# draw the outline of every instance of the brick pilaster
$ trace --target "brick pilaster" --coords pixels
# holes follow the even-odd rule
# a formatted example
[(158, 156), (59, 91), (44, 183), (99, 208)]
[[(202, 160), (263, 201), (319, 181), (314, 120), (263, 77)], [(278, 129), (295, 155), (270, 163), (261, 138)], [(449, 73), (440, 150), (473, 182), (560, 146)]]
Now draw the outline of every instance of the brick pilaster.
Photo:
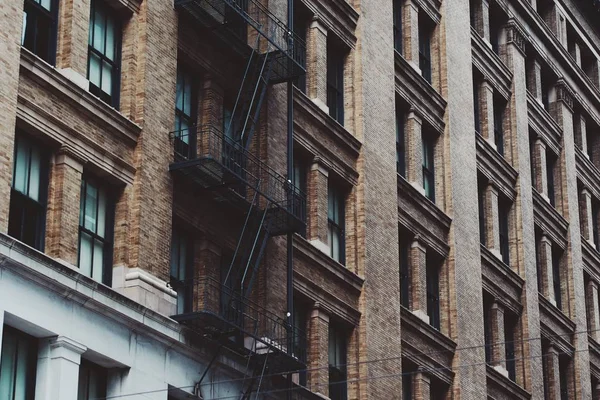
[(328, 358), (329, 322), (329, 316), (319, 306), (318, 302), (313, 309), (309, 319), (308, 377), (308, 386), (312, 391), (321, 393), (327, 397), (329, 392), (328, 388), (329, 376), (328, 368), (329, 362)]
[(404, 40), (403, 47), (405, 59), (420, 73), (419, 60), (419, 29), (418, 25), (419, 11), (418, 5), (412, 0), (407, 0), (404, 5), (403, 16), (404, 19), (403, 24), (403, 36)]
[(80, 203), (81, 193), (81, 185), (84, 161), (75, 156), (68, 148), (63, 147), (59, 151), (51, 168), (51, 176), (48, 197), (47, 220), (46, 251), (50, 256), (60, 259), (77, 266)]
[(574, 123), (575, 137), (576, 143), (580, 149), (585, 155), (589, 157), (588, 151), (587, 138), (587, 123), (584, 115), (578, 114), (574, 119)]
[(308, 194), (307, 198), (308, 204), (308, 208), (307, 239), (324, 251), (328, 253), (328, 223), (327, 219), (328, 213), (328, 169), (324, 166), (320, 160), (315, 160), (311, 166), (308, 176)]
[(407, 116), (406, 145), (406, 164), (407, 180), (422, 193), (424, 193), (423, 184), (423, 154), (422, 131), (422, 119), (418, 116), (414, 110), (411, 110)]
[(326, 28), (319, 19), (315, 18), (311, 23), (307, 33), (307, 53), (308, 57), (306, 69), (307, 71), (307, 91), (308, 97), (314, 101), (318, 106), (328, 113), (327, 100), (327, 37), (328, 33)]
[(546, 166), (547, 162), (546, 157), (546, 144), (539, 138), (534, 141), (533, 147), (533, 159), (534, 167), (533, 172), (534, 170), (535, 175), (532, 181), (536, 190), (543, 196), (546, 198), (548, 197), (548, 184), (546, 170)]
[(413, 379), (414, 393), (414, 400), (431, 400), (431, 381), (429, 376), (420, 368), (415, 375), (414, 373)]
[(485, 229), (486, 245), (498, 258), (503, 259), (500, 250), (500, 240), (499, 217), (499, 196), (497, 188), (492, 184), (490, 183), (486, 186), (484, 194), (485, 220), (486, 224)]
[(535, 58), (527, 72), (529, 84), (528, 89), (535, 99), (542, 105), (542, 97), (541, 66), (540, 62)]
[(589, 280), (586, 286), (586, 292), (587, 314), (588, 325), (589, 335), (593, 338), (600, 343), (600, 312), (599, 308), (598, 287), (598, 283), (593, 280)]
[(494, 94), (494, 90), (491, 84), (485, 79), (480, 86), (479, 90), (480, 108), (480, 116), (481, 134), (495, 149), (495, 137), (494, 130), (495, 126), (494, 113), (494, 106), (493, 102)]
[(476, 2), (475, 3), (475, 10), (474, 10), (476, 18), (474, 22), (475, 22), (475, 29), (479, 34), (482, 38), (489, 42), (490, 38), (489, 8), (489, 0), (481, 0)]
[[(64, 69), (67, 74), (78, 84), (83, 85), (87, 76), (88, 40), (89, 30), (90, 8), (91, 4), (90, 0), (66, 0), (60, 2), (59, 13), (58, 41), (57, 46), (57, 68)], [(74, 79), (73, 73), (77, 74)]]
[(427, 272), (426, 249), (422, 242), (420, 242), (418, 236), (411, 245), (410, 254), (410, 280), (411, 310), (418, 316), (426, 322), (429, 323), (429, 317), (427, 314), (427, 299), (426, 284)]
[(505, 325), (504, 308), (502, 305), (495, 301), (492, 306), (490, 311), (491, 339), (493, 345), (492, 348), (492, 364), (499, 372), (505, 375), (509, 375), (506, 369), (505, 337)]
[(199, 238), (194, 239), (193, 275), (188, 278), (193, 278), (201, 284), (195, 286), (193, 290), (193, 299), (194, 310), (199, 309), (207, 309), (214, 312), (218, 312), (219, 302), (219, 297), (214, 295), (218, 293), (216, 284), (221, 281), (221, 249), (216, 245), (205, 238)]
[(542, 235), (538, 245), (539, 247), (538, 252), (541, 276), (537, 279), (541, 279), (541, 286), (542, 294), (554, 304), (556, 304), (553, 282), (552, 252), (552, 243), (546, 235)]
[(545, 384), (547, 392), (547, 400), (561, 400), (560, 391), (560, 379), (559, 356), (559, 351), (555, 346), (550, 345), (544, 355), (544, 360), (546, 367), (546, 380)]
[(593, 229), (595, 221), (593, 220), (592, 205), (592, 198), (591, 194), (588, 189), (585, 188), (581, 190), (579, 197), (580, 220), (581, 232), (582, 236), (595, 247), (593, 233)]

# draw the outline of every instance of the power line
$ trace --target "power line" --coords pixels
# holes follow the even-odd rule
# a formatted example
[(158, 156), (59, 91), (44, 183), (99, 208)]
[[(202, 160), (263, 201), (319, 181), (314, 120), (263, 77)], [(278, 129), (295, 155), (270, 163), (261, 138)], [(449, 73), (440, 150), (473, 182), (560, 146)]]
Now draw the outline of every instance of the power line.
[[(336, 384), (349, 383), (411, 375), (422, 372), (449, 371), (453, 373), (455, 368), (463, 368), (484, 365), (488, 365), (487, 361), (478, 363), (466, 364), (450, 367), (444, 367), (430, 368), (424, 367), (419, 371), (413, 371), (393, 374), (350, 379), (334, 383)], [(526, 338), (512, 341), (496, 342), (489, 344), (470, 346), (460, 348), (456, 348), (453, 352), (465, 350), (472, 350), (487, 347), (491, 347), (509, 343), (526, 342), (566, 336), (570, 335), (587, 334), (600, 331), (600, 329), (576, 331), (570, 333), (550, 335), (542, 337)], [(348, 366), (398, 360), (407, 356), (416, 355), (420, 356), (437, 354), (447, 352), (451, 352), (451, 349), (431, 352), (404, 355), (392, 357), (375, 359), (344, 364), (339, 366)], [(95, 399), (98, 400), (107, 400), (161, 392), (166, 391), (170, 389), (158, 389), (154, 390), (121, 395), (109, 396)], [(277, 373), (262, 375), (262, 377), (272, 377), (303, 372), (311, 372), (329, 368), (330, 366), (308, 369), (284, 371)], [(197, 387), (238, 382), (248, 378), (247, 377), (203, 383)], [(313, 385), (310, 387), (298, 386), (294, 388), (276, 389), (269, 391), (263, 391), (262, 394), (266, 394), (285, 391), (307, 389), (312, 391)], [(545, 357), (547, 354), (538, 355), (519, 358), (499, 360), (494, 362), (499, 363), (510, 361), (522, 361)], [(589, 349), (574, 350), (571, 352), (561, 351), (557, 351), (557, 354), (572, 354), (590, 350)], [(210, 400), (222, 400), (234, 398), (238, 398), (238, 395), (215, 398)], [(195, 385), (178, 387), (175, 389), (187, 389), (194, 388)], [(315, 386), (324, 386), (324, 383), (316, 383)]]

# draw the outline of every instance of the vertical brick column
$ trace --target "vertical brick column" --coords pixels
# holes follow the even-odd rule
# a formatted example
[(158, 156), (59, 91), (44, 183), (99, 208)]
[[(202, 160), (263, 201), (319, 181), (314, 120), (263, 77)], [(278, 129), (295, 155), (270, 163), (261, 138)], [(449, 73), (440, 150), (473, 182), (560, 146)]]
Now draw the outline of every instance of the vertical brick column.
[(411, 245), (410, 254), (410, 281), (411, 309), (415, 315), (416, 315), (427, 323), (429, 323), (429, 317), (427, 314), (427, 306), (426, 277), (427, 271), (426, 248), (417, 236)]
[(545, 199), (548, 199), (548, 186), (546, 170), (546, 144), (539, 138), (534, 141), (533, 147), (533, 158), (534, 168), (533, 170), (535, 174), (534, 178), (532, 181), (535, 188)]
[(496, 149), (494, 131), (495, 127), (494, 114), (494, 106), (493, 102), (494, 94), (494, 90), (488, 80), (484, 80), (479, 88), (480, 92), (479, 96), (480, 102), (480, 115), (481, 135)]
[[(213, 76), (207, 73), (203, 79), (203, 84), (201, 88), (201, 101), (199, 102), (198, 119), (199, 126), (197, 130), (197, 156), (207, 155), (219, 150), (219, 146), (215, 146), (213, 134), (220, 132), (223, 128), (223, 114), (224, 92), (223, 88), (218, 84)], [(218, 154), (212, 154), (213, 158)]]
[(404, 40), (403, 47), (405, 59), (420, 73), (419, 60), (419, 30), (418, 26), (419, 10), (418, 5), (412, 0), (407, 0), (404, 5), (403, 20), (403, 36)]
[(311, 23), (307, 33), (307, 77), (308, 97), (314, 101), (318, 106), (328, 113), (327, 98), (327, 29), (317, 17)]
[(51, 256), (65, 261), (73, 265), (77, 265), (81, 185), (84, 161), (75, 156), (69, 148), (63, 146), (55, 157), (55, 161), (51, 166), (47, 214), (46, 252)]
[[(563, 132), (562, 140), (563, 144), (559, 160), (562, 172), (561, 182), (561, 191), (564, 195), (561, 204), (557, 207), (569, 222), (568, 243), (565, 261), (565, 282), (568, 289), (566, 293), (571, 293), (569, 305), (570, 316), (575, 323), (577, 332), (584, 332), (587, 328), (585, 296), (575, 294), (585, 292), (581, 236), (579, 218), (579, 206), (573, 118), (573, 109), (574, 93), (565, 80), (560, 79), (555, 86), (556, 100), (550, 104), (550, 112), (561, 127)], [(591, 398), (591, 390), (588, 337), (587, 333), (575, 334), (573, 344), (575, 348), (573, 359), (574, 378), (570, 390), (574, 390), (572, 398)]]
[[(520, 242), (521, 250), (517, 254), (521, 267), (519, 272), (525, 282), (522, 319), (524, 326), (528, 327), (528, 337), (541, 337), (539, 309), (539, 301), (536, 258), (536, 245), (530, 149), (529, 124), (527, 109), (528, 97), (527, 93), (525, 53), (527, 44), (526, 36), (516, 21), (511, 19), (505, 27), (505, 41), (500, 48), (500, 53), (513, 75), (511, 90), (512, 94), (509, 100), (507, 112), (507, 121), (509, 125), (505, 132), (513, 138), (509, 141), (513, 153), (512, 164), (519, 173), (516, 186), (517, 196), (513, 207), (517, 229), (522, 232)], [(540, 341), (531, 341), (523, 344), (523, 362), (524, 375), (523, 384), (526, 389), (532, 393), (532, 398), (543, 398), (544, 390), (542, 367), (542, 350)]]
[(551, 344), (546, 351), (544, 355), (544, 360), (546, 367), (547, 377), (546, 375), (547, 380), (545, 384), (547, 388), (547, 400), (561, 400), (560, 391), (560, 380), (559, 357), (559, 350)]
[(599, 306), (598, 287), (598, 283), (591, 279), (586, 286), (587, 317), (588, 323), (588, 327), (590, 336), (600, 343), (600, 313)]
[(542, 104), (542, 91), (541, 84), (542, 86), (541, 77), (541, 66), (540, 62), (535, 58), (527, 73), (529, 81), (529, 85), (528, 90), (539, 103)]
[(582, 152), (589, 158), (587, 140), (587, 124), (586, 120), (584, 116), (578, 113), (574, 120), (574, 126), (576, 143), (579, 147)]
[(57, 53), (56, 66), (73, 81), (87, 90), (87, 68), (89, 25), (91, 0), (66, 0), (60, 2)]
[(307, 237), (309, 241), (326, 253), (328, 252), (328, 220), (328, 169), (324, 166), (320, 160), (316, 159), (311, 166), (308, 177), (308, 189), (307, 200), (308, 204), (307, 227)]
[(214, 312), (218, 312), (219, 302), (218, 296), (214, 296), (215, 292), (216, 284), (221, 281), (220, 277), (221, 259), (221, 249), (213, 243), (204, 238), (197, 238), (194, 242), (194, 260), (193, 265), (194, 271), (194, 275), (188, 278), (194, 278), (199, 284), (194, 286), (193, 299), (194, 310), (199, 310), (206, 309)]
[(552, 250), (552, 243), (548, 237), (544, 234), (540, 239), (538, 246), (539, 246), (538, 252), (541, 276), (539, 278), (541, 281), (542, 294), (556, 306), (556, 303), (553, 282)]
[(506, 376), (508, 376), (508, 373), (506, 369), (505, 334), (504, 308), (502, 305), (495, 301), (492, 305), (490, 312), (491, 333), (492, 349), (492, 362), (495, 369)]
[(502, 259), (500, 248), (499, 214), (499, 203), (498, 199), (499, 195), (497, 189), (490, 182), (485, 188), (484, 199), (484, 210), (486, 218), (485, 219), (486, 224), (485, 228), (486, 244), (487, 246), (498, 258)]
[(423, 154), (422, 131), (422, 121), (421, 117), (417, 115), (415, 111), (411, 110), (408, 115), (406, 124), (407, 128), (406, 135), (406, 164), (407, 180), (422, 193), (424, 193), (423, 182)]
[(329, 363), (328, 356), (329, 352), (328, 350), (329, 346), (328, 342), (329, 338), (329, 316), (320, 308), (320, 304), (316, 303), (311, 313), (309, 322), (308, 359), (308, 386), (312, 391), (328, 396), (329, 392), (328, 388), (329, 376), (328, 367)]
[(595, 247), (593, 233), (594, 224), (597, 222), (593, 220), (592, 205), (592, 198), (591, 194), (587, 188), (583, 188), (580, 193), (579, 200), (581, 233), (584, 238), (591, 244)]
[(18, 0), (13, 2), (4, 2), (0, 8), (0, 25), (2, 29), (2, 38), (0, 42), (0, 89), (0, 217), (0, 232), (7, 233), (8, 225), (13, 165), (13, 160), (17, 99), (19, 80), (19, 72), (21, 44), (21, 36), (23, 21), (23, 0)]
[(41, 400), (78, 400), (78, 385), (79, 369), (81, 361), (81, 355), (88, 349), (83, 345), (78, 343), (66, 337), (60, 336), (43, 342), (40, 346), (36, 379), (36, 394), (35, 398)]
[(431, 382), (430, 378), (421, 367), (413, 377), (414, 395), (414, 400), (431, 400)]

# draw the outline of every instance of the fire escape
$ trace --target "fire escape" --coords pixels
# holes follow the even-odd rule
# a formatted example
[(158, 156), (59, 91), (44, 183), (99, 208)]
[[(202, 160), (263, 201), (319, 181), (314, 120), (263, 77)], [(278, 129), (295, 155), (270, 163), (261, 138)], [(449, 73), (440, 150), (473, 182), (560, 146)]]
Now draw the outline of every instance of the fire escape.
[(286, 25), (257, 0), (175, 0), (175, 7), (182, 13), (186, 13), (211, 32), (212, 38), (222, 45), (240, 47), (246, 55), (246, 66), (234, 107), (224, 126), (204, 125), (170, 133), (175, 149), (175, 160), (170, 166), (170, 171), (199, 188), (208, 196), (237, 210), (243, 224), (230, 264), (221, 271), (221, 278), (205, 277), (191, 281), (174, 283), (178, 290), (184, 290), (192, 301), (190, 309), (171, 317), (204, 337), (217, 341), (219, 345), (247, 357), (248, 384), (241, 399), (258, 394), (263, 373), (284, 373), (305, 368), (306, 359), (305, 334), (290, 324), (287, 316), (279, 316), (249, 300), (268, 241), (272, 237), (300, 231), (305, 228), (305, 194), (252, 153), (253, 135), (258, 127), (261, 109), (269, 85), (289, 81), (304, 73), (304, 43), (291, 32)]

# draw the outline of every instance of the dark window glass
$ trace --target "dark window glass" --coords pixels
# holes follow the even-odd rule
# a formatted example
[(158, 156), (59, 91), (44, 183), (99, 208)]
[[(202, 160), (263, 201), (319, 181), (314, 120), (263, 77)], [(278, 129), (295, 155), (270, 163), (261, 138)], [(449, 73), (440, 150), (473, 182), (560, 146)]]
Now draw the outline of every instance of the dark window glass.
[(515, 348), (514, 325), (510, 317), (505, 317), (505, 351), (506, 367), (508, 372), (509, 378), (514, 381), (516, 380), (516, 373)]
[(402, 29), (403, 31), (402, 16), (403, 12), (402, 11), (402, 0), (394, 0), (393, 5), (393, 11), (394, 19), (393, 23), (394, 43), (394, 48), (398, 53), (402, 54), (403, 48), (403, 36)]
[(193, 286), (190, 285), (190, 280), (193, 276), (192, 266), (193, 264), (193, 242), (191, 237), (183, 230), (175, 228), (172, 234), (170, 266), (170, 277), (171, 285), (177, 293), (177, 314), (182, 314), (191, 311), (192, 299), (193, 294), (192, 292)]
[(536, 137), (532, 134), (530, 133), (529, 141), (530, 159), (531, 184), (535, 188), (537, 185), (536, 166), (535, 145)]
[(408, 367), (406, 360), (402, 360), (402, 370), (403, 374), (402, 379), (402, 399), (413, 399), (413, 379), (414, 373), (413, 369)]
[(546, 167), (548, 195), (551, 205), (555, 207), (555, 176), (554, 172), (555, 162), (555, 156), (551, 152), (547, 152), (546, 157)]
[(97, 96), (105, 102), (116, 108), (119, 106), (120, 68), (121, 34), (121, 30), (120, 23), (114, 15), (113, 11), (101, 0), (92, 0), (89, 31), (88, 60), (88, 65), (87, 78), (90, 82), (90, 92)]
[[(296, 189), (300, 193), (296, 193), (298, 201), (294, 201), (294, 214), (300, 216), (304, 220), (306, 219), (307, 213), (306, 195), (307, 191), (307, 170), (308, 168), (304, 162), (298, 157), (294, 157), (294, 168), (293, 183)], [(303, 229), (299, 234), (305, 237), (307, 232)]]
[[(294, 325), (297, 330), (297, 333), (294, 337), (294, 344), (298, 350), (294, 352), (297, 354), (303, 354), (307, 349), (307, 339), (306, 335), (308, 323), (307, 317), (308, 311), (304, 305), (295, 301), (294, 314)], [(302, 387), (307, 385), (307, 371), (304, 369), (299, 372), (299, 383)]]
[(427, 265), (426, 281), (427, 297), (427, 313), (430, 319), (430, 325), (439, 330), (440, 328), (440, 299), (439, 276), (439, 266), (435, 263), (428, 260)]
[(424, 14), (419, 12), (419, 66), (421, 70), (422, 75), (430, 84), (432, 81), (431, 54), (431, 40), (432, 30), (430, 26), (430, 22), (420, 16)]
[(595, 201), (593, 202), (592, 203), (592, 221), (591, 221), (593, 229), (593, 238), (596, 249), (600, 251), (600, 237), (598, 227), (599, 210), (598, 205)]
[(502, 257), (503, 262), (507, 265), (511, 264), (510, 263), (509, 234), (509, 215), (510, 205), (503, 201), (499, 201), (498, 205), (499, 209), (498, 218), (499, 218), (500, 250)]
[(569, 392), (568, 388), (569, 374), (569, 359), (565, 356), (561, 356), (559, 359), (559, 364), (560, 386), (560, 400), (569, 400)]
[(435, 178), (434, 153), (435, 143), (434, 138), (427, 135), (422, 135), (423, 157), (423, 183), (425, 191), (425, 195), (432, 201), (435, 202)]
[(490, 310), (491, 306), (484, 296), (483, 310), (484, 328), (485, 357), (486, 363), (491, 364), (492, 348), (492, 344), (491, 319)]
[(478, 188), (478, 203), (479, 223), (480, 243), (486, 246), (486, 229), (485, 206), (485, 188), (483, 184), (479, 183)]
[(78, 388), (78, 396), (77, 400), (92, 400), (105, 398), (107, 394), (107, 370), (84, 359), (82, 359), (80, 364)]
[(330, 248), (330, 256), (335, 260), (342, 264), (345, 264), (345, 199), (340, 190), (336, 187), (330, 184), (328, 191), (328, 237)]
[(48, 177), (48, 161), (46, 156), (39, 147), (22, 135), (17, 135), (15, 142), (13, 176), (11, 192), (8, 234), (13, 237), (41, 251), (44, 249), (45, 229)]
[(495, 143), (497, 151), (500, 155), (504, 155), (504, 128), (503, 124), (504, 116), (504, 104), (499, 99), (495, 99), (494, 104), (494, 135)]
[(405, 307), (409, 307), (410, 300), (410, 295), (409, 291), (410, 285), (410, 260), (409, 255), (410, 249), (410, 245), (409, 241), (401, 239), (399, 245), (400, 276), (401, 294), (401, 304)]
[(329, 396), (331, 400), (347, 400), (347, 342), (346, 336), (345, 332), (335, 326), (335, 323), (330, 323), (329, 328), (329, 345), (328, 343), (329, 353), (328, 357), (329, 363)]
[(3, 333), (0, 366), (0, 399), (7, 400), (33, 400), (35, 395), (35, 377), (36, 373), (38, 350), (37, 352), (38, 344), (36, 339), (24, 333), (5, 325)]
[(406, 176), (405, 148), (405, 135), (404, 114), (398, 110), (396, 112), (396, 147), (397, 169), (397, 173), (404, 177)]
[[(306, 43), (307, 29), (307, 18), (305, 18), (299, 6), (302, 2), (298, 0), (294, 0), (294, 21), (293, 30), (297, 37)], [(297, 57), (303, 67), (306, 68), (306, 46), (299, 46), (294, 49)], [(306, 93), (306, 74), (302, 74), (294, 79), (294, 84), (298, 89), (304, 93)]]
[(562, 310), (562, 299), (561, 280), (560, 253), (556, 250), (554, 246), (552, 248), (552, 261), (553, 277), (553, 281), (554, 295), (557, 307)]
[(191, 74), (180, 67), (177, 72), (176, 96), (175, 109), (175, 128), (174, 126), (175, 152), (176, 156), (187, 158), (192, 158), (194, 154), (195, 142), (195, 129), (197, 109), (196, 90), (196, 86)]
[(543, 275), (543, 266), (541, 265), (540, 252), (541, 240), (537, 234), (536, 232), (535, 242), (536, 244), (535, 249), (536, 259), (537, 277), (538, 291), (539, 293), (543, 293), (542, 279)]
[(79, 247), (78, 266), (83, 274), (109, 286), (112, 278), (112, 241), (114, 212), (113, 205), (105, 188), (94, 179), (90, 177), (86, 177), (82, 180), (81, 191), (80, 216), (79, 227)]
[(480, 98), (479, 94), (480, 86), (480, 81), (474, 77), (473, 88), (474, 111), (474, 118), (475, 130), (477, 133), (481, 133), (481, 126), (480, 105)]
[(56, 51), (57, 29), (58, 0), (25, 0), (24, 7), (22, 35), (21, 42), (22, 46), (26, 48), (48, 63), (54, 66)]
[(228, 3), (232, 6), (225, 6), (224, 22), (226, 27), (236, 36), (240, 39), (246, 40), (248, 35), (248, 31), (246, 19), (241, 14), (248, 12), (248, 6), (249, 0), (229, 0)]
[(344, 90), (343, 80), (344, 68), (344, 55), (340, 50), (335, 48), (335, 45), (330, 40), (327, 45), (327, 105), (329, 109), (329, 115), (342, 125), (344, 124), (344, 98), (343, 94)]

